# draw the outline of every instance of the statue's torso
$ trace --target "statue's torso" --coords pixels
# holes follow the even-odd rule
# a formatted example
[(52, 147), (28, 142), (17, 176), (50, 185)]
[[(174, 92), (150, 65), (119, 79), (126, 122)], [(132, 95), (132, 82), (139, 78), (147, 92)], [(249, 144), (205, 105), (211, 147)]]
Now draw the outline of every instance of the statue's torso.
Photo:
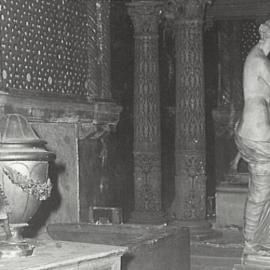
[(250, 99), (246, 100), (241, 120), (238, 129), (238, 133), (241, 137), (249, 139), (256, 141), (270, 141), (270, 132), (269, 109), (269, 103), (265, 99), (259, 98)]
[(244, 68), (243, 87), (244, 85), (244, 107), (242, 115), (238, 128), (238, 133), (241, 137), (256, 141), (270, 141), (270, 107), (270, 86), (264, 78), (265, 64), (267, 60), (265, 55), (261, 55), (260, 51), (255, 47), (254, 48), (249, 55), (246, 61)]

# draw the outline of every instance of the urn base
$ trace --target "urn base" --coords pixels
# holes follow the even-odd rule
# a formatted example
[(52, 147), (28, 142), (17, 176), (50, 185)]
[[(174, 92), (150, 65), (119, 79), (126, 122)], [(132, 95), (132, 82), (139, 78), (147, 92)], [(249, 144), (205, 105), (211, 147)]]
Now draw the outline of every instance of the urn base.
[(34, 246), (24, 241), (20, 242), (13, 242), (5, 241), (1, 241), (0, 244), (0, 259), (9, 259), (17, 257), (23, 257), (32, 255), (34, 248)]

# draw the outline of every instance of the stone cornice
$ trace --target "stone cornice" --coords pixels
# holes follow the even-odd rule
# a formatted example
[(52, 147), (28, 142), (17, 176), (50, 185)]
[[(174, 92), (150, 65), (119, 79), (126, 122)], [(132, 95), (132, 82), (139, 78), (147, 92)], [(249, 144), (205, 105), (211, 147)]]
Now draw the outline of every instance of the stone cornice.
[(12, 96), (4, 93), (0, 93), (0, 114), (11, 113), (20, 113), (26, 117), (31, 121), (60, 122), (90, 122), (94, 121), (98, 124), (109, 123), (114, 123), (118, 121), (118, 118), (122, 108), (111, 101), (100, 100), (99, 101), (88, 103), (68, 101), (63, 101), (47, 98), (30, 97)]
[(215, 0), (212, 5), (208, 7), (206, 13), (206, 17), (214, 18), (215, 20), (234, 19), (256, 18), (265, 17), (270, 18), (270, 0)]
[(23, 115), (31, 122), (69, 123), (72, 123), (82, 125), (81, 132), (77, 135), (81, 138), (89, 135), (94, 133), (94, 137), (103, 132), (116, 128), (122, 108), (110, 100), (99, 100), (88, 103), (69, 101), (63, 101), (50, 98), (26, 97), (10, 95), (0, 91), (0, 115), (3, 115), (13, 113), (17, 113)]

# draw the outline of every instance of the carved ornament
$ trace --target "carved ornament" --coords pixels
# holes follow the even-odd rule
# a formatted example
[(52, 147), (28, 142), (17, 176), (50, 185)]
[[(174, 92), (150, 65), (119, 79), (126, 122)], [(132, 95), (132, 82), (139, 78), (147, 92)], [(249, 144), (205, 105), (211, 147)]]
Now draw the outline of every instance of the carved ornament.
[(81, 140), (86, 139), (84, 138), (88, 137), (92, 139), (97, 139), (101, 137), (103, 137), (109, 134), (111, 131), (113, 127), (113, 125), (111, 126), (108, 124), (103, 125), (99, 125), (94, 122), (90, 122), (92, 123), (80, 123), (79, 125), (79, 129), (78, 138)]
[[(18, 171), (6, 165), (5, 166), (1, 166), (3, 172), (13, 184), (21, 188), (23, 191), (32, 195), (38, 200), (43, 201), (41, 200), (45, 200), (50, 197), (52, 186), (50, 179), (48, 178), (47, 182), (41, 183), (37, 181), (30, 178), (28, 178), (22, 174)], [(0, 184), (0, 190), (3, 190), (1, 186)]]
[(160, 211), (161, 207), (161, 184), (160, 157), (155, 153), (150, 153), (134, 152), (135, 171), (135, 183), (136, 187), (135, 196), (135, 206), (137, 210), (156, 211)]
[(158, 18), (162, 11), (162, 7), (161, 2), (155, 1), (137, 1), (139, 2), (135, 2), (128, 4), (128, 10), (129, 14), (132, 19), (134, 25), (135, 35), (149, 35), (153, 34), (156, 35), (158, 31)]
[(177, 181), (179, 181), (181, 188), (185, 191), (181, 195), (181, 200), (182, 218), (185, 220), (196, 220), (200, 219), (204, 217), (205, 209), (205, 186), (206, 180), (205, 161), (205, 157), (203, 152), (187, 150), (177, 155), (177, 159), (180, 162), (178, 168), (176, 168)]

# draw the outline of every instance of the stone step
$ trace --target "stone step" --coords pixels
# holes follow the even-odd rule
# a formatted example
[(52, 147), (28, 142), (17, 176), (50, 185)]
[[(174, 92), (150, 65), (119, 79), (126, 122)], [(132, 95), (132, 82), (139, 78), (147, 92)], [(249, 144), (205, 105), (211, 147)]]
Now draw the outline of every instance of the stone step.
[(209, 256), (191, 255), (191, 270), (232, 270), (234, 265), (238, 264), (242, 261), (240, 257), (225, 257)]
[(191, 241), (191, 270), (232, 270), (235, 264), (241, 264), (242, 251), (243, 247), (241, 235), (242, 234), (235, 230), (231, 230), (229, 231), (224, 231), (222, 238), (213, 239), (205, 241)]

